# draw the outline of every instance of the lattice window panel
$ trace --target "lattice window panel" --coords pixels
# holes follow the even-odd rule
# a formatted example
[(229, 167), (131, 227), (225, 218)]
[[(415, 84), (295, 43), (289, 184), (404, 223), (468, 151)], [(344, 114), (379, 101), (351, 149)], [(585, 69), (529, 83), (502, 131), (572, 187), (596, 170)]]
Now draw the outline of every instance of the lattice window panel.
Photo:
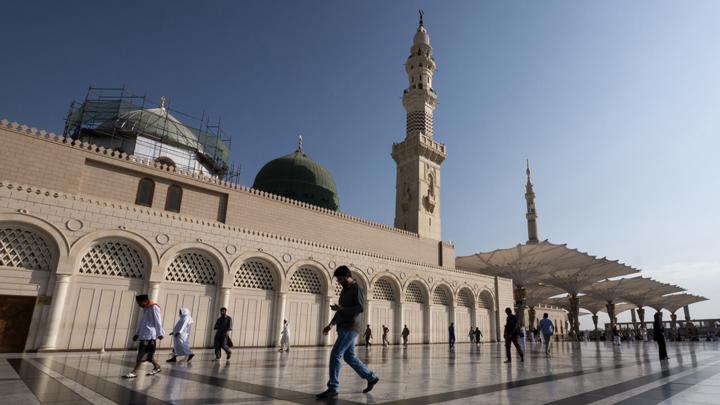
[(143, 278), (143, 272), (145, 264), (140, 254), (136, 249), (125, 243), (121, 242), (106, 242), (94, 246), (82, 258), (79, 272), (87, 274), (124, 277), (129, 278)]
[(0, 228), (0, 266), (23, 268), (33, 270), (51, 270), (52, 255), (45, 240), (39, 234), (20, 228), (8, 228)]
[(459, 292), (457, 300), (457, 305), (459, 306), (468, 307), (473, 307), (472, 300), (473, 302), (472, 297), (468, 292), (467, 290), (463, 290)]
[(321, 294), (322, 284), (316, 272), (312, 268), (306, 267), (300, 267), (289, 280), (290, 290), (292, 292), (311, 294)]
[(492, 309), (493, 307), (493, 301), (491, 296), (487, 293), (481, 293), (479, 297), (479, 305), (481, 308)]
[(235, 274), (233, 286), (244, 288), (268, 290), (274, 290), (274, 279), (271, 268), (264, 262), (255, 260), (246, 261)]
[(416, 303), (425, 303), (425, 298), (423, 293), (422, 288), (417, 282), (413, 282), (408, 285), (406, 292), (406, 301)]
[(433, 304), (448, 305), (450, 305), (450, 299), (449, 294), (446, 289), (442, 287), (439, 287), (434, 290), (433, 295)]
[(217, 272), (212, 260), (202, 253), (192, 252), (185, 252), (176, 256), (173, 261), (169, 266), (166, 275), (165, 280), (170, 281), (195, 284), (214, 285), (217, 283)]
[(433, 135), (433, 118), (431, 113), (427, 112), (417, 111), (407, 113), (406, 118), (406, 132), (408, 135), (415, 134), (421, 131), (424, 135), (432, 137)]
[(375, 284), (373, 291), (373, 299), (389, 301), (395, 301), (394, 291), (390, 281), (385, 278), (380, 278)]
[(335, 286), (335, 295), (338, 296), (340, 295), (343, 287), (338, 283), (336, 283)]

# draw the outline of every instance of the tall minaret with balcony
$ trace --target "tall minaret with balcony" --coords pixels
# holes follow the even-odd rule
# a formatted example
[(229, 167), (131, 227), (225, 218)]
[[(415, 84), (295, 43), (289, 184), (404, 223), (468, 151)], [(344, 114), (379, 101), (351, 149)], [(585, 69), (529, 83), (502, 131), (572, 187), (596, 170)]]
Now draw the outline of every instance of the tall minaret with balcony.
[(535, 195), (531, 181), (530, 174), (529, 161), (526, 161), (527, 166), (526, 171), (527, 178), (525, 198), (526, 200), (527, 210), (526, 215), (528, 231), (528, 239), (527, 243), (538, 243), (537, 218), (535, 203)]
[(423, 15), (421, 10), (419, 25), (415, 34), (409, 56), (405, 64), (405, 69), (408, 76), (408, 88), (404, 90), (403, 103), (407, 116), (405, 140), (392, 146), (392, 157), (397, 165), (395, 227), (417, 233), (422, 237), (441, 241), (440, 197), (440, 165), (446, 157), (445, 145), (433, 140), (433, 112), (437, 104), (437, 96), (432, 87), (432, 79), (436, 69), (429, 37), (423, 21)]

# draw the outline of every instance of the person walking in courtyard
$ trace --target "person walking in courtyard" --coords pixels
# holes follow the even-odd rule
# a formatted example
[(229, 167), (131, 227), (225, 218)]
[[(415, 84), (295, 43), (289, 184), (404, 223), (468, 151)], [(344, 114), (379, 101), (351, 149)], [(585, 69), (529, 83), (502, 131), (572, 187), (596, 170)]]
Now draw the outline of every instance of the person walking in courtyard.
[(474, 342), (474, 328), (472, 327), (471, 326), (468, 335), (468, 336), (470, 343)]
[(380, 380), (378, 376), (371, 370), (355, 355), (355, 341), (361, 329), (358, 319), (360, 314), (364, 311), (365, 294), (353, 279), (350, 269), (346, 266), (339, 266), (334, 272), (333, 276), (343, 288), (338, 299), (338, 303), (331, 306), (335, 314), (328, 325), (323, 329), (323, 334), (327, 335), (334, 325), (337, 329), (337, 338), (330, 353), (329, 370), (329, 379), (327, 383), (327, 390), (315, 396), (319, 399), (334, 398), (338, 396), (339, 390), (339, 374), (342, 359), (360, 376), (367, 381), (367, 386), (362, 392), (369, 393)]
[(476, 345), (479, 345), (483, 336), (481, 330), (477, 326), (475, 330), (474, 333), (474, 340)]
[(543, 319), (540, 321), (539, 325), (543, 340), (544, 344), (544, 350), (546, 357), (549, 357), (550, 355), (551, 346), (554, 329), (553, 323), (548, 317), (548, 313), (543, 313)]
[(524, 360), (524, 352), (522, 351), (518, 341), (520, 332), (520, 329), (517, 316), (513, 314), (511, 308), (506, 308), (505, 310), (507, 317), (506, 323), (504, 329), (504, 333), (506, 357), (505, 363), (511, 363), (511, 344), (514, 345), (519, 355), (522, 363)]
[(367, 347), (371, 346), (372, 332), (370, 325), (368, 324), (364, 332), (364, 338), (366, 347)]
[(220, 311), (220, 316), (217, 320), (214, 326), (215, 333), (214, 342), (215, 362), (221, 359), (221, 349), (225, 352), (228, 360), (230, 360), (232, 353), (231, 349), (232, 343), (228, 335), (231, 330), (232, 332), (232, 318), (227, 315), (227, 308), (223, 307)]
[(653, 329), (653, 336), (658, 345), (659, 357), (660, 360), (667, 360), (669, 359), (666, 348), (666, 343), (664, 333), (664, 329), (662, 321), (662, 312), (656, 312), (654, 316)]
[(518, 339), (521, 349), (523, 353), (526, 351), (526, 336), (527, 332), (525, 327), (521, 325), (519, 334)]
[(614, 345), (621, 345), (620, 329), (618, 325), (614, 324), (612, 328), (613, 344)]
[(143, 362), (151, 362), (153, 366), (152, 371), (148, 372), (147, 375), (154, 375), (161, 372), (161, 366), (154, 360), (154, 355), (156, 347), (156, 340), (162, 340), (165, 334), (162, 324), (160, 308), (158, 304), (150, 300), (146, 294), (136, 296), (136, 302), (143, 310), (136, 333), (133, 337), (133, 341), (139, 341), (138, 352), (135, 365), (132, 371), (125, 375), (124, 378), (136, 378), (138, 370)]
[(179, 318), (170, 334), (173, 338), (173, 344), (172, 357), (166, 361), (169, 362), (177, 362), (177, 356), (187, 356), (187, 362), (191, 361), (194, 355), (190, 349), (189, 341), (189, 337), (191, 330), (191, 326), (193, 322), (189, 309), (185, 308), (181, 308), (179, 311)]
[(449, 340), (449, 344), (451, 348), (454, 347), (456, 339), (455, 334), (455, 330), (454, 323), (451, 323), (449, 327), (448, 328)]
[(383, 333), (382, 334), (382, 338), (383, 346), (387, 346), (391, 344), (390, 343), (388, 340), (388, 338), (389, 328), (384, 325), (382, 325), (382, 329)]
[(408, 345), (408, 340), (410, 332), (410, 331), (407, 325), (404, 325), (404, 327), (401, 334), (403, 341), (403, 345), (406, 346)]
[(289, 352), (290, 348), (289, 332), (289, 328), (288, 321), (284, 319), (283, 323), (283, 327), (281, 333), (280, 347), (279, 351), (283, 352), (281, 351)]

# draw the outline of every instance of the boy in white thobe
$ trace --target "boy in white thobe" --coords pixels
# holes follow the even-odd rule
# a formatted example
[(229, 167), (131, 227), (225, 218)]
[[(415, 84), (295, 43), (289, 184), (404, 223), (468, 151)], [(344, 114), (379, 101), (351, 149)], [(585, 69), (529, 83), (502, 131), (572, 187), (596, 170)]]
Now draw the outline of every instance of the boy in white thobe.
[(153, 370), (146, 375), (154, 375), (161, 371), (160, 366), (154, 359), (156, 340), (162, 340), (165, 333), (162, 327), (160, 308), (158, 304), (150, 300), (146, 294), (136, 296), (136, 302), (143, 310), (136, 333), (133, 337), (133, 341), (140, 341), (138, 348), (138, 353), (135, 366), (132, 371), (124, 376), (124, 378), (135, 378), (137, 371), (142, 363), (146, 361), (153, 363)]

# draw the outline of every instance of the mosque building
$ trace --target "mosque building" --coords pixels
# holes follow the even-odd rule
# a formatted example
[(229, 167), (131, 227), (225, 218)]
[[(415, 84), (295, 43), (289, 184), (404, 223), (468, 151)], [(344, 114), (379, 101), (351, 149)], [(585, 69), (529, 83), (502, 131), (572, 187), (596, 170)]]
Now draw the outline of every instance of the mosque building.
[[(165, 329), (170, 330), (180, 307), (189, 308), (195, 321), (190, 342), (197, 347), (211, 346), (212, 324), (222, 306), (236, 321), (232, 337), (236, 346), (257, 347), (277, 345), (283, 319), (290, 320), (293, 345), (328, 345), (332, 340), (320, 332), (332, 315), (330, 307), (340, 293), (331, 276), (337, 265), (348, 265), (367, 297), (364, 321), (377, 330), (388, 324), (394, 343), (399, 343), (403, 324), (411, 329), (410, 343), (446, 343), (448, 325), (454, 322), (459, 337), (477, 325), (487, 341), (500, 340), (502, 310), (514, 304), (512, 279), (457, 268), (453, 243), (441, 240), (441, 166), (447, 155), (446, 147), (433, 136), (433, 113), (438, 101), (432, 84), (436, 66), (428, 33), (421, 18), (405, 66), (409, 81), (402, 100), (408, 117), (405, 138), (392, 146), (391, 156), (397, 165), (395, 220), (392, 227), (338, 211), (340, 200), (331, 173), (305, 153), (301, 140), (294, 151), (269, 162), (259, 171), (251, 188), (234, 182), (228, 144), (219, 128), (203, 118), (193, 125), (169, 107), (164, 99), (157, 106), (123, 92), (107, 98), (108, 89), (93, 89), (82, 103), (73, 104), (62, 136), (4, 120), (0, 122), (0, 218), (0, 301), (8, 328), (0, 330), (1, 351), (129, 349), (138, 316), (133, 296), (146, 292), (163, 308)], [(547, 307), (562, 326), (566, 312)], [(167, 338), (160, 347), (170, 347)]]

